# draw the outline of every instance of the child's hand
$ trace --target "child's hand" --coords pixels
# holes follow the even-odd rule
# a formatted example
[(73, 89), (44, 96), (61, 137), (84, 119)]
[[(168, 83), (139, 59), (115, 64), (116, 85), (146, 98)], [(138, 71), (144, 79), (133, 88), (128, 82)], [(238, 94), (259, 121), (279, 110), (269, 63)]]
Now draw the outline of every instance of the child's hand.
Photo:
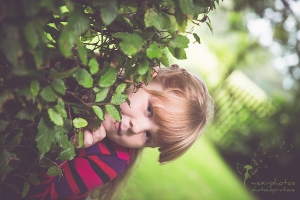
[[(84, 139), (82, 147), (80, 147), (81, 148), (85, 148), (89, 147), (105, 138), (106, 136), (106, 132), (103, 126), (101, 124), (100, 128), (93, 132), (88, 131), (90, 130), (86, 130), (82, 133), (84, 134)], [(79, 148), (79, 145), (78, 140), (78, 135), (76, 134), (72, 137), (71, 141), (73, 144), (75, 148)]]

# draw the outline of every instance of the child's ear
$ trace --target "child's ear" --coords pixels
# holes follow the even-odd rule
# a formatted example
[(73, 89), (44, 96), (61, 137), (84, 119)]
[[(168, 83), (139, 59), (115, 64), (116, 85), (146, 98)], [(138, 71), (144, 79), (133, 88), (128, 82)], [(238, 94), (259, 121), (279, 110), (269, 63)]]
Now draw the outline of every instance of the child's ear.
[(157, 77), (158, 71), (158, 67), (153, 67), (152, 77), (153, 79), (156, 75)]

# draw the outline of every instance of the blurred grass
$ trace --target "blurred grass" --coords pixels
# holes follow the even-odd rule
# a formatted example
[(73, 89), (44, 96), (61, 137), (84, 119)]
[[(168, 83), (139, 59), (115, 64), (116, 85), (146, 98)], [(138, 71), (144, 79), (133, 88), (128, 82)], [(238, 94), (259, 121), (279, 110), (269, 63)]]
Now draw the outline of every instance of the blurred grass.
[(242, 182), (238, 179), (221, 158), (217, 152), (207, 139), (203, 135), (190, 150), (183, 156), (175, 161), (165, 165), (161, 165), (156, 161), (158, 156), (158, 151), (151, 149), (145, 149), (141, 159), (128, 180), (127, 184), (118, 196), (118, 199), (127, 200), (146, 200), (150, 199), (163, 200), (179, 200), (183, 199), (196, 200), (200, 199), (209, 200), (254, 200), (255, 198), (244, 189)]

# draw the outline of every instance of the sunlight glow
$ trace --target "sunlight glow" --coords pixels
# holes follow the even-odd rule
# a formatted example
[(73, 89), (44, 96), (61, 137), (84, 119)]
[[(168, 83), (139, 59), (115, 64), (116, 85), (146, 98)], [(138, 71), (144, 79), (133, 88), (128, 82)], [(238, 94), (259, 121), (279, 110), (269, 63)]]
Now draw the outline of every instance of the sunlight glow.
[(268, 99), (268, 97), (264, 91), (259, 87), (243, 73), (240, 71), (236, 70), (230, 75), (229, 80), (230, 81), (229, 84), (235, 87), (238, 87), (243, 90), (248, 92), (249, 93), (253, 96), (254, 96), (256, 100), (263, 102)]

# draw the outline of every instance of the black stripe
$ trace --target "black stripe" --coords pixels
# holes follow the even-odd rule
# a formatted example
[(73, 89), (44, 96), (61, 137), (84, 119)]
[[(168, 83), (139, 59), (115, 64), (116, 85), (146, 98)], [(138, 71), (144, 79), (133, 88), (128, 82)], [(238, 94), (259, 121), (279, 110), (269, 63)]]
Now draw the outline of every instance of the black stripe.
[(80, 176), (77, 172), (74, 162), (74, 160), (70, 161), (69, 160), (69, 165), (72, 176), (77, 184), (79, 188), (81, 193), (84, 193), (88, 191), (88, 190), (85, 184), (82, 180)]
[[(103, 181), (103, 184), (108, 182), (110, 181), (110, 177), (95, 163), (91, 160), (90, 159), (88, 156), (87, 159), (91, 167), (102, 181)], [(97, 158), (99, 159), (98, 156)]]
[(110, 140), (105, 140), (105, 143), (107, 148), (110, 153), (110, 155), (115, 156), (117, 156), (117, 154)]

